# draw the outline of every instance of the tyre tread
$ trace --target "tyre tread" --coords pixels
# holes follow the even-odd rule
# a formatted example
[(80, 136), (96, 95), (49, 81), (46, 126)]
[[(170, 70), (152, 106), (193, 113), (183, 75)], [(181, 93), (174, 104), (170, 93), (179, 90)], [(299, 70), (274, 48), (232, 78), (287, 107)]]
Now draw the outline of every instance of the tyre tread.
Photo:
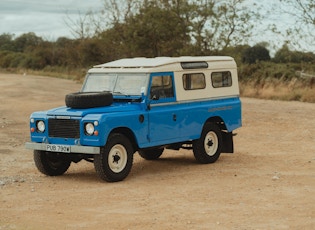
[(71, 93), (66, 95), (65, 99), (65, 103), (67, 107), (79, 109), (90, 108), (98, 107), (107, 106), (111, 105), (113, 102), (113, 95), (109, 92), (74, 92), (76, 93)]

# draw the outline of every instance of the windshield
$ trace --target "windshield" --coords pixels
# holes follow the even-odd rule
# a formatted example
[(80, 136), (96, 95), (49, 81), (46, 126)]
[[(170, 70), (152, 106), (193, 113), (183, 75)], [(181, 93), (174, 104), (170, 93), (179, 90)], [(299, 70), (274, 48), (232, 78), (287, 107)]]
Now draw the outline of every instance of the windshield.
[(135, 73), (137, 74), (131, 73), (92, 73), (87, 75), (84, 85), (83, 84), (82, 92), (94, 92), (109, 91), (113, 93), (113, 95), (141, 95), (142, 91), (145, 95), (148, 84), (149, 78), (149, 74), (139, 73)]

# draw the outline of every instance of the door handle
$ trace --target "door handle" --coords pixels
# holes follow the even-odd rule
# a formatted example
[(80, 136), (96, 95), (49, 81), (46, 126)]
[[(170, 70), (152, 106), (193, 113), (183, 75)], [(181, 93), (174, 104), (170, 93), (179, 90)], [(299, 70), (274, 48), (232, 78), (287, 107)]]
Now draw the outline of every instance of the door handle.
[(177, 118), (176, 114), (173, 114), (173, 120), (176, 121), (177, 119)]

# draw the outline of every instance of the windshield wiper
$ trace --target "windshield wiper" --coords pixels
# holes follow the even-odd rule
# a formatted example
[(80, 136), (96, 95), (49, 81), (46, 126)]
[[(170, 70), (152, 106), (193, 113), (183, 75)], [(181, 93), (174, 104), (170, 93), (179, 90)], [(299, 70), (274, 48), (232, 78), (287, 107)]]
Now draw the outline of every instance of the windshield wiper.
[(126, 95), (118, 91), (114, 91), (111, 93), (115, 94), (124, 95)]
[(127, 97), (131, 97), (131, 95), (127, 94), (117, 91), (115, 91), (111, 92), (115, 95), (122, 95)]

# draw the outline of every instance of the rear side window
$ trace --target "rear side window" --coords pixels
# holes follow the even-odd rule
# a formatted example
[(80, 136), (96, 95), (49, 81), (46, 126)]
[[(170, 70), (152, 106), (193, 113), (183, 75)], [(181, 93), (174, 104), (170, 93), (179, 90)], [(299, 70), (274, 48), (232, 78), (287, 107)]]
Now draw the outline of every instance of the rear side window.
[(206, 86), (205, 79), (205, 75), (202, 73), (192, 73), (188, 74), (184, 74), (183, 77), (183, 86), (185, 90), (191, 90), (200, 89), (204, 89)]
[(212, 86), (215, 88), (228, 87), (232, 86), (232, 79), (231, 72), (229, 71), (226, 71), (222, 72), (213, 72), (211, 75)]

